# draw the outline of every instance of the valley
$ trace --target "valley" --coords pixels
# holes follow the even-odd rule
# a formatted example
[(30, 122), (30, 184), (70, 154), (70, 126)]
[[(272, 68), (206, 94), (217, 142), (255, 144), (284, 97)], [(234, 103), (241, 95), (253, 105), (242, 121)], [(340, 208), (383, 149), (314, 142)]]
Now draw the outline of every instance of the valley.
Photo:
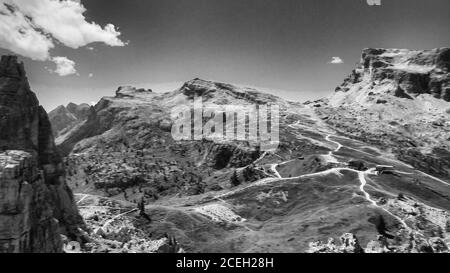
[[(254, 88), (195, 78), (185, 83), (179, 89), (162, 93), (130, 86), (119, 87), (113, 96), (104, 97), (94, 105), (70, 103), (46, 114), (30, 89), (23, 66), (13, 57), (3, 57), (0, 67), (0, 110), (5, 113), (1, 126), (9, 130), (0, 132), (0, 175), (3, 195), (0, 222), (0, 250), (20, 252), (121, 253), (298, 253), (448, 253), (450, 244), (450, 152), (449, 48), (415, 51), (391, 49), (364, 49), (360, 64), (329, 97), (312, 102), (292, 102)], [(220, 116), (227, 105), (237, 109), (254, 109), (276, 104), (279, 116), (270, 132), (277, 133), (277, 149), (266, 150), (247, 139), (229, 138), (211, 131), (200, 139), (174, 139), (172, 109), (192, 104), (200, 96), (205, 109), (214, 109)], [(246, 124), (247, 115), (235, 115), (236, 124)], [(209, 122), (214, 117), (203, 115), (202, 122)], [(21, 226), (15, 232), (8, 226)], [(250, 135), (249, 125), (244, 128)]]
[[(242, 160), (239, 153), (220, 166), (206, 163), (204, 158), (214, 158), (221, 154), (211, 143), (181, 142), (182, 148), (191, 150), (185, 155), (197, 164), (187, 165), (202, 177), (203, 191), (192, 193), (182, 189), (193, 185), (189, 182), (185, 182), (176, 169), (171, 169), (173, 154), (161, 148), (151, 149), (152, 156), (145, 157), (148, 164), (159, 162), (160, 169), (156, 169), (152, 175), (164, 172), (166, 176), (140, 185), (114, 183), (101, 177), (107, 183), (113, 183), (110, 188), (73, 184), (85, 180), (96, 179), (95, 172), (67, 178), (77, 195), (81, 214), (85, 213), (83, 194), (92, 194), (98, 198), (106, 198), (123, 202), (125, 215), (112, 213), (107, 217), (110, 224), (120, 230), (126, 227), (128, 221), (139, 223), (139, 227), (154, 240), (167, 233), (174, 237), (185, 252), (330, 252), (329, 247), (314, 246), (315, 241), (326, 241), (330, 238), (338, 239), (340, 235), (349, 233), (356, 237), (361, 250), (381, 252), (429, 251), (434, 244), (438, 249), (431, 251), (446, 251), (445, 245), (449, 243), (448, 231), (450, 182), (424, 173), (396, 159), (395, 155), (379, 147), (346, 137), (324, 122), (313, 107), (290, 105), (282, 110), (280, 125), (281, 138), (280, 147), (276, 152), (267, 152), (252, 156), (253, 160)], [(259, 177), (242, 178), (236, 183), (232, 183), (233, 172), (241, 173), (250, 167)], [(152, 221), (143, 221), (137, 210), (133, 210), (141, 200), (145, 200), (145, 212)], [(83, 153), (90, 154), (90, 146), (87, 151), (79, 150), (68, 158), (86, 158)], [(134, 153), (121, 153), (120, 158), (126, 162), (133, 160)], [(378, 172), (376, 166), (392, 166), (392, 171)], [(167, 180), (169, 189), (160, 189), (154, 186)], [(185, 158), (174, 158), (177, 167), (182, 166), (179, 162)], [(88, 212), (96, 214), (95, 207), (90, 207)], [(185, 186), (180, 185), (170, 184), (171, 180)], [(202, 165), (202, 170), (196, 168)], [(108, 233), (101, 235), (108, 237)]]

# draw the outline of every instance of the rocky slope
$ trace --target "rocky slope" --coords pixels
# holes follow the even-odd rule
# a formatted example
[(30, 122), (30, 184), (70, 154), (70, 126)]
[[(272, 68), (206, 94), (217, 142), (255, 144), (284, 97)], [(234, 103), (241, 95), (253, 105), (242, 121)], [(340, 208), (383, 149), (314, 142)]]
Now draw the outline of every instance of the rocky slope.
[(41, 107), (35, 95), (30, 89), (23, 65), (13, 56), (2, 56), (0, 63), (0, 203), (0, 252), (62, 252), (62, 243), (59, 234), (64, 233), (74, 240), (78, 238), (83, 221), (78, 212), (72, 192), (65, 182), (64, 171), (62, 159), (56, 151), (50, 123), (45, 110)]
[[(173, 194), (189, 195), (203, 193), (206, 187), (221, 188), (219, 181), (211, 174), (216, 171), (227, 170), (227, 173), (221, 174), (220, 180), (229, 181), (229, 169), (245, 167), (260, 156), (260, 152), (245, 141), (214, 141), (210, 140), (194, 141), (174, 141), (171, 132), (171, 109), (178, 105), (189, 105), (189, 101), (195, 94), (209, 96), (204, 102), (205, 106), (220, 103), (248, 104), (256, 100), (275, 101), (275, 97), (269, 95), (265, 97), (238, 90), (231, 86), (200, 80), (194, 80), (187, 83), (179, 90), (173, 93), (157, 94), (147, 90), (127, 88), (118, 88), (115, 97), (105, 97), (98, 103), (86, 122), (58, 146), (64, 151), (73, 151), (67, 159), (67, 164), (72, 175), (76, 177), (77, 185), (85, 190), (96, 192), (100, 191), (108, 196), (122, 194), (131, 200), (138, 200), (143, 192), (145, 199), (153, 200), (160, 195)], [(262, 175), (247, 168), (247, 173), (257, 178)]]
[[(421, 166), (430, 163), (429, 159), (420, 160), (420, 164), (412, 166), (399, 160), (401, 154), (389, 147), (398, 147), (399, 136), (387, 130), (385, 122), (375, 123), (390, 145), (382, 145), (369, 136), (373, 133), (370, 116), (361, 113), (397, 108), (368, 99), (359, 99), (358, 92), (366, 93), (366, 84), (373, 85), (367, 78), (354, 90), (338, 91), (335, 98), (304, 105), (287, 101), (254, 89), (216, 82), (194, 79), (173, 92), (161, 94), (130, 87), (118, 88), (115, 97), (104, 97), (94, 108), (84, 124), (71, 132), (59, 146), (65, 153), (69, 184), (74, 190), (82, 212), (97, 239), (109, 242), (108, 246), (95, 247), (87, 246), (84, 251), (134, 251), (139, 242), (127, 247), (122, 244), (130, 238), (117, 235), (122, 228), (133, 230), (133, 241), (148, 242), (143, 249), (154, 251), (160, 239), (165, 237), (176, 238), (176, 247), (188, 252), (385, 252), (446, 252), (449, 244), (450, 181), (440, 168), (437, 174)], [(223, 105), (230, 104), (235, 106), (275, 104), (280, 106), (279, 134), (280, 142), (277, 150), (265, 152), (247, 141), (229, 141), (212, 136), (199, 140), (174, 140), (171, 134), (171, 110), (182, 105), (191, 105), (194, 98), (201, 96), (204, 106), (221, 110)], [(445, 116), (446, 92), (412, 96), (414, 103), (403, 107), (422, 105), (425, 99), (440, 107), (435, 112), (422, 108), (411, 108), (434, 122)], [(346, 233), (341, 246), (324, 246), (320, 243), (309, 244), (318, 240), (325, 240)], [(374, 90), (393, 103), (404, 102), (404, 98), (392, 97), (375, 85)], [(447, 128), (445, 124), (429, 132), (444, 139)], [(424, 55), (437, 57), (429, 63), (441, 64), (440, 53)], [(89, 203), (99, 199), (112, 204), (99, 206)], [(419, 125), (415, 119), (405, 119), (404, 124)], [(434, 149), (425, 156), (438, 156)], [(380, 165), (393, 166), (385, 171)], [(445, 81), (441, 81), (441, 90), (445, 90)], [(394, 60), (405, 54), (399, 51)], [(418, 139), (412, 133), (411, 139)]]
[(450, 47), (424, 51), (417, 51), (393, 49), (367, 49), (363, 51), (361, 61), (359, 65), (336, 91), (333, 95), (328, 98), (311, 104), (317, 107), (317, 111), (321, 116), (329, 124), (342, 133), (365, 142), (389, 149), (403, 161), (427, 173), (443, 178), (450, 177)]

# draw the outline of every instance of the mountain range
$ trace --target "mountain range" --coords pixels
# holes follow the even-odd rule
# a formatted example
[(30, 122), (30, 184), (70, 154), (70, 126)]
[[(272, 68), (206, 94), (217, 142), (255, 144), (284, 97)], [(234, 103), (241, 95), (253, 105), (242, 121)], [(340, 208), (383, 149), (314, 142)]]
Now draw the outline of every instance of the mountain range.
[[(0, 140), (1, 205), (0, 216), (0, 250), (5, 251), (128, 252), (385, 252), (449, 252), (450, 242), (450, 48), (418, 51), (394, 49), (364, 49), (360, 63), (330, 97), (306, 103), (288, 101), (253, 88), (199, 79), (188, 81), (175, 91), (164, 93), (128, 86), (119, 87), (113, 96), (103, 98), (93, 106), (87, 104), (60, 106), (46, 116), (28, 85), (23, 67), (14, 57), (3, 57), (0, 66), (0, 110), (2, 114)], [(174, 109), (191, 104), (200, 97), (204, 107), (223, 111), (223, 106), (237, 107), (275, 105), (279, 108), (279, 143), (276, 150), (265, 150), (246, 140), (225, 139), (214, 135), (200, 139), (175, 140), (172, 134)], [(54, 242), (49, 249), (37, 231), (49, 227)], [(10, 174), (11, 165), (22, 173), (44, 172), (41, 178)], [(17, 188), (29, 182), (35, 189), (26, 194), (16, 194)], [(51, 200), (53, 212), (47, 208), (45, 216), (36, 221), (33, 215), (41, 213)], [(43, 198), (38, 194), (42, 187), (52, 198)], [(236, 116), (237, 124), (245, 123), (247, 118)], [(42, 243), (16, 247), (27, 241)], [(74, 241), (80, 245), (73, 250)]]

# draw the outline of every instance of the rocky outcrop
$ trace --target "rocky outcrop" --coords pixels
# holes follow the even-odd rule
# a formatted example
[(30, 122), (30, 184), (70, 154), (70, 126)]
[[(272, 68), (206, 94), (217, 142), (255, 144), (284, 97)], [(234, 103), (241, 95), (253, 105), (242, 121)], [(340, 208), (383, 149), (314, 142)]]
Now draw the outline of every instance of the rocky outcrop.
[(340, 238), (340, 245), (336, 245), (333, 238), (330, 238), (326, 244), (319, 241), (310, 243), (309, 248), (307, 252), (310, 253), (364, 253), (364, 251), (355, 235), (351, 233), (345, 233)]
[[(65, 183), (65, 175), (62, 160), (56, 150), (50, 122), (44, 109), (40, 106), (35, 94), (31, 91), (22, 63), (18, 63), (16, 56), (3, 56), (0, 63), (0, 150), (3, 154), (5, 164), (2, 168), (2, 187), (0, 191), (2, 201), (7, 205), (4, 211), (0, 210), (0, 225), (18, 226), (14, 233), (10, 230), (5, 229), (0, 234), (0, 240), (12, 240), (10, 245), (3, 245), (3, 251), (23, 252), (27, 251), (34, 252), (61, 251), (58, 230), (72, 237), (76, 237), (79, 228), (82, 224), (82, 220), (78, 213), (71, 191)], [(23, 151), (28, 153), (17, 156), (16, 153), (6, 152), (12, 150)], [(6, 208), (14, 204), (18, 207), (14, 211)], [(14, 187), (20, 189), (18, 195), (11, 191)], [(17, 237), (17, 232), (23, 232), (22, 236)], [(12, 168), (15, 174), (8, 174)], [(16, 242), (22, 242), (17, 247)], [(27, 184), (31, 185), (22, 187)]]
[(116, 98), (132, 98), (136, 95), (148, 93), (152, 93), (152, 89), (137, 88), (130, 86), (120, 86), (116, 91)]
[(411, 98), (421, 94), (430, 94), (436, 98), (450, 101), (450, 76), (449, 72), (450, 62), (450, 48), (442, 48), (425, 51), (416, 51), (401, 49), (380, 49), (368, 48), (363, 51), (360, 64), (345, 80), (343, 84), (335, 90), (347, 92), (351, 86), (369, 78), (375, 84), (380, 83), (386, 80), (392, 81), (394, 88), (392, 91), (395, 96)]
[(224, 83), (205, 80), (197, 78), (187, 82), (180, 88), (179, 92), (191, 99), (197, 97), (201, 97), (204, 101), (208, 101), (216, 103), (220, 105), (223, 104), (235, 104), (237, 100), (244, 104), (252, 103), (253, 104), (268, 104), (275, 103), (281, 107), (285, 103), (280, 98), (270, 94), (264, 93), (252, 88), (244, 87), (240, 87), (235, 85)]

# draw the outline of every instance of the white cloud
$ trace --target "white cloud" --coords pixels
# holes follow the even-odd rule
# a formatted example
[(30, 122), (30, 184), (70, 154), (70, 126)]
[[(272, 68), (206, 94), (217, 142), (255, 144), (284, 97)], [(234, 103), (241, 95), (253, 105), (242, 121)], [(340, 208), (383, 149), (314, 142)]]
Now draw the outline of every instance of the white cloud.
[(68, 0), (58, 1), (60, 0), (0, 0), (8, 2), (12, 5), (17, 7), (23, 14), (32, 18), (34, 24), (68, 47), (75, 48), (86, 45), (93, 42), (103, 42), (108, 45), (113, 46), (122, 46), (125, 44), (117, 37), (121, 34), (116, 30), (114, 25), (108, 24), (103, 28), (99, 25), (93, 22), (91, 23), (87, 22), (83, 14), (86, 10), (84, 6), (79, 2)]
[(0, 47), (7, 49), (17, 54), (36, 60), (43, 61), (49, 59), (49, 50), (54, 47), (53, 41), (51, 39), (35, 28), (31, 21), (23, 14), (12, 10), (5, 5), (4, 0), (0, 0)]
[(66, 76), (74, 74), (78, 73), (77, 72), (75, 68), (75, 62), (65, 57), (53, 57), (52, 60), (56, 65), (56, 70), (55, 68), (54, 72), (61, 76)]
[(111, 24), (102, 27), (94, 22), (87, 22), (84, 14), (86, 9), (79, 0), (0, 0), (0, 47), (7, 49), (15, 53), (32, 59), (41, 61), (50, 60), (54, 61), (50, 54), (50, 50), (55, 47), (55, 41), (59, 42), (63, 45), (75, 49), (89, 44), (95, 42), (102, 42), (107, 45), (112, 46), (123, 46), (126, 44), (119, 39), (120, 32), (116, 30), (115, 26)]
[(345, 62), (339, 57), (332, 57), (332, 60), (328, 63), (335, 64), (342, 64)]
[(93, 73), (89, 73), (88, 77), (91, 78), (95, 75)]

